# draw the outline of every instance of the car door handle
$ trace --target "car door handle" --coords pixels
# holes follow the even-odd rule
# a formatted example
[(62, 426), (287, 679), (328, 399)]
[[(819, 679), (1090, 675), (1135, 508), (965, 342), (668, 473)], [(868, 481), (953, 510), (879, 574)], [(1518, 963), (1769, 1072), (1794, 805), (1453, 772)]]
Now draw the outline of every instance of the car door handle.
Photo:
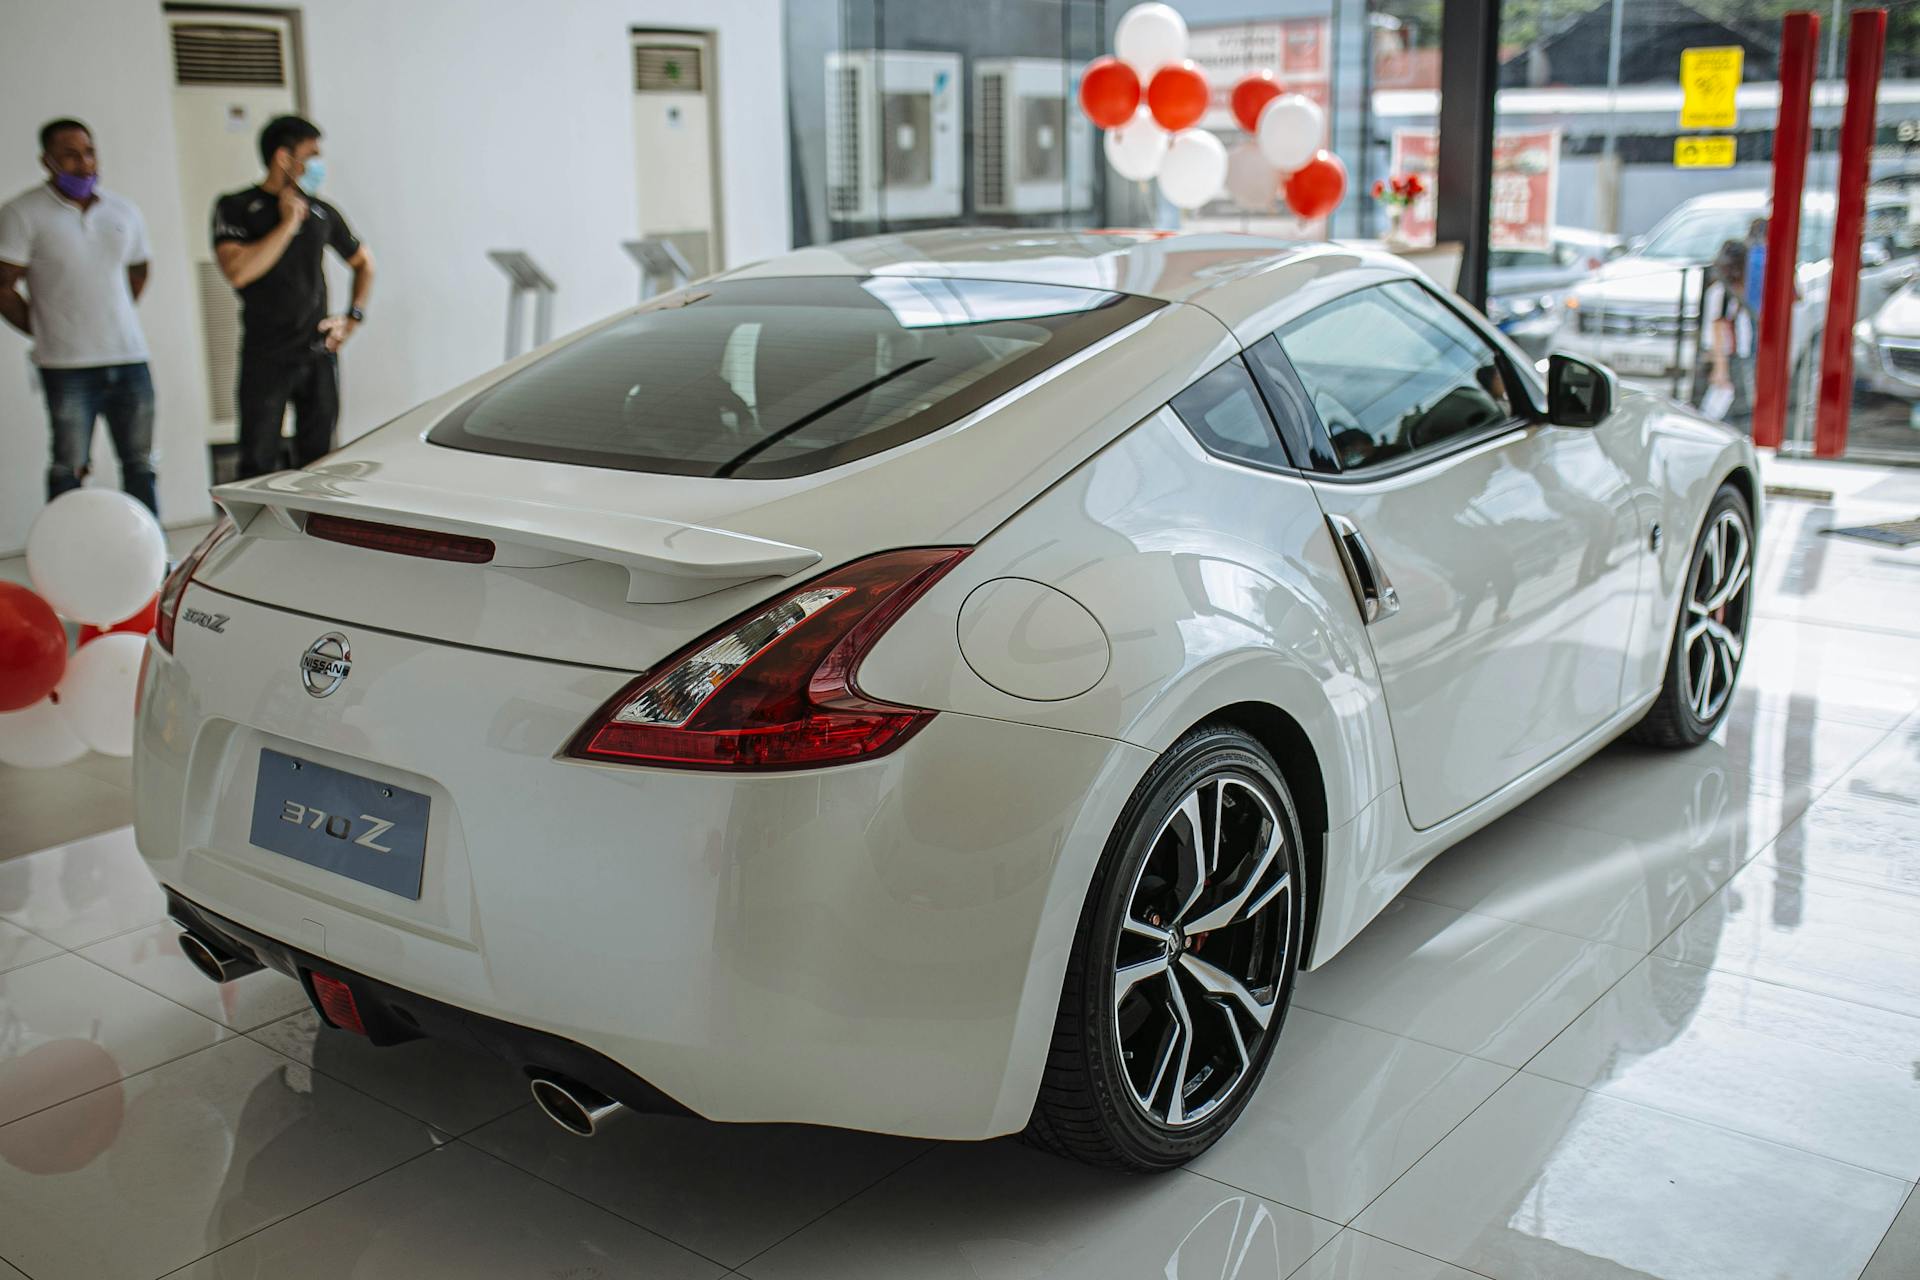
[(1351, 520), (1341, 515), (1329, 514), (1328, 519), (1364, 623), (1369, 625), (1394, 615), (1401, 609), (1397, 592), (1363, 535)]

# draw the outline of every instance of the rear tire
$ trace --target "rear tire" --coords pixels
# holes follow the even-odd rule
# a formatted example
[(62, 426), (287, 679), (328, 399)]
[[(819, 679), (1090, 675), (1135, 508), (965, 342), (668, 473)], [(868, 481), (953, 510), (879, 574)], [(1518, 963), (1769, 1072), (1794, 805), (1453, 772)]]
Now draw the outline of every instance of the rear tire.
[(1752, 579), (1755, 544), (1751, 512), (1745, 497), (1729, 483), (1717, 491), (1691, 555), (1680, 608), (1671, 637), (1663, 685), (1654, 703), (1628, 736), (1644, 744), (1671, 748), (1694, 747), (1707, 739), (1729, 711), (1743, 658), (1752, 615)]
[(1234, 1123), (1265, 1070), (1289, 1005), (1302, 939), (1301, 835), (1295, 807), (1275, 761), (1255, 739), (1234, 727), (1207, 724), (1188, 733), (1149, 770), (1121, 814), (1090, 888), (1071, 952), (1047, 1066), (1025, 1138), (1043, 1149), (1087, 1163), (1142, 1172), (1175, 1168), (1205, 1151)]

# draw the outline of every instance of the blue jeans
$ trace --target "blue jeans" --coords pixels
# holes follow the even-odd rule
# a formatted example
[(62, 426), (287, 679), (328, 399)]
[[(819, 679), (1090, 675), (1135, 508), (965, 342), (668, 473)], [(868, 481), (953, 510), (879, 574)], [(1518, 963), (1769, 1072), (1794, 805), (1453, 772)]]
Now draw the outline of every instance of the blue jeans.
[(120, 463), (123, 490), (157, 513), (152, 449), (155, 397), (148, 364), (138, 363), (80, 368), (41, 368), (39, 372), (47, 400), (51, 430), (51, 459), (47, 474), (48, 501), (81, 485), (88, 471), (95, 420), (104, 417)]

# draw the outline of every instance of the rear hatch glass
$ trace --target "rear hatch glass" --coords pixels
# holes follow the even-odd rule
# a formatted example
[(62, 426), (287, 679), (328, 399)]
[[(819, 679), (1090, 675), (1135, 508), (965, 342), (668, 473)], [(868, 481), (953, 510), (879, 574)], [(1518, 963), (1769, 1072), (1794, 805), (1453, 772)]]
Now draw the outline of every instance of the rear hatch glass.
[(1164, 304), (1140, 296), (1048, 284), (909, 277), (814, 277), (713, 282), (667, 304), (645, 309), (562, 348), (452, 410), (428, 435), (430, 443), (493, 454), (636, 471), (708, 477), (775, 478), (805, 475), (890, 449), (944, 427)]

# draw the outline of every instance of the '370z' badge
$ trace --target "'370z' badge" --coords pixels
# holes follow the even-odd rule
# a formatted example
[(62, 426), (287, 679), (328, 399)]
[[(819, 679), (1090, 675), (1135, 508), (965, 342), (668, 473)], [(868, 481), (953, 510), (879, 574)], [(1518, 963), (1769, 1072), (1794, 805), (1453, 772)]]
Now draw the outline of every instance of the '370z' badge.
[(322, 698), (331, 694), (344, 682), (351, 670), (351, 653), (347, 638), (339, 632), (329, 632), (314, 641), (302, 654), (299, 665), (300, 677), (306, 692), (313, 697)]

